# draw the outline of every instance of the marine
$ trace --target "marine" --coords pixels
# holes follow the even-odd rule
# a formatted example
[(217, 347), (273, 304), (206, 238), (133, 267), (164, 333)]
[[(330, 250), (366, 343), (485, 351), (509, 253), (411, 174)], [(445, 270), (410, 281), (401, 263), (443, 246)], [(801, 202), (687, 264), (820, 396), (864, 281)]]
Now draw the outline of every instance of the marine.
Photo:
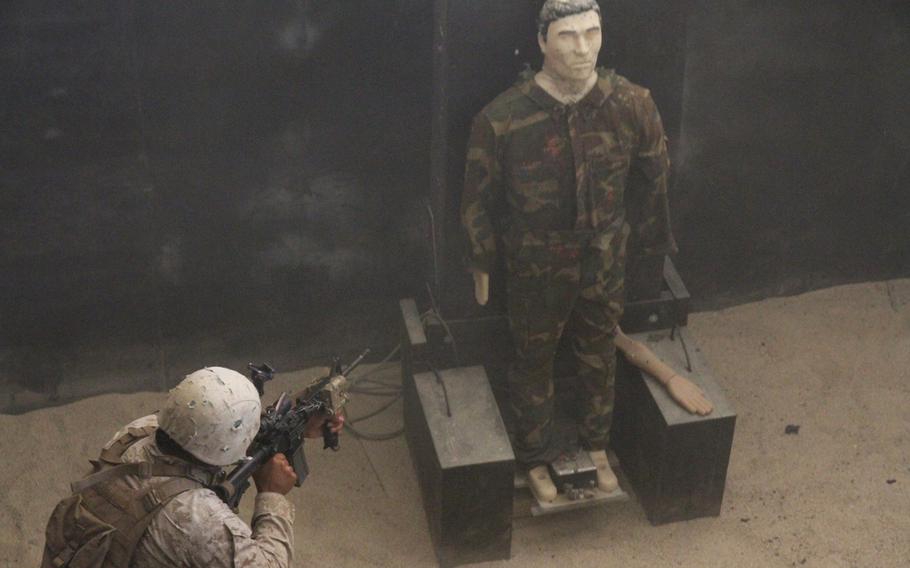
[[(294, 487), (297, 477), (285, 456), (277, 454), (253, 475), (257, 490), (252, 525), (248, 526), (209, 487), (221, 478), (222, 469), (240, 461), (259, 429), (261, 405), (258, 393), (250, 380), (235, 371), (221, 367), (206, 367), (186, 376), (170, 393), (161, 412), (134, 420), (114, 435), (93, 462), (95, 473), (73, 484), (73, 495), (59, 503), (48, 522), (42, 567), (160, 568), (178, 566), (201, 567), (289, 567), (293, 561), (294, 506), (285, 496)], [(319, 438), (324, 417), (311, 419), (304, 435)], [(329, 427), (336, 432), (343, 426), (343, 417), (333, 417)]]

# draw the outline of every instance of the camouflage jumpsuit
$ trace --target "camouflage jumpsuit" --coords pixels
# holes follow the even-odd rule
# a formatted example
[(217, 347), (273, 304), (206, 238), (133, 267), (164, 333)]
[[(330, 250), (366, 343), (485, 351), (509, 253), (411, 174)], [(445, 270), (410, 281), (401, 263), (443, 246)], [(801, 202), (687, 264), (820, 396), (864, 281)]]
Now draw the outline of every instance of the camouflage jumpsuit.
[[(661, 120), (649, 92), (607, 69), (598, 69), (599, 79), (592, 91), (576, 104), (562, 105), (534, 82), (532, 70), (522, 74), (517, 83), (484, 108), (473, 121), (469, 144), (461, 211), (470, 246), (471, 268), (490, 273), (501, 245), (507, 266), (508, 312), (516, 353), (509, 375), (511, 405), (515, 415), (515, 447), (518, 460), (529, 466), (554, 460), (561, 450), (552, 442), (553, 360), (563, 330), (570, 334), (573, 352), (579, 366), (578, 422), (581, 445), (590, 450), (606, 448), (612, 416), (615, 357), (613, 331), (623, 312), (625, 251), (630, 234), (637, 240), (641, 254), (664, 254), (675, 250), (668, 214), (667, 185), (669, 162)], [(634, 208), (636, 215), (627, 217), (627, 208)]]
[[(189, 490), (176, 496), (155, 516), (135, 550), (131, 566), (135, 568), (160, 568), (177, 566), (198, 567), (263, 567), (286, 568), (292, 564), (294, 507), (284, 496), (277, 493), (261, 493), (256, 496), (252, 530), (209, 489), (199, 488)], [(149, 436), (133, 444), (122, 457), (125, 462), (171, 460), (177, 459), (164, 455), (157, 447), (154, 436)], [(151, 415), (136, 420), (115, 435), (108, 445), (112, 444), (131, 427), (157, 426), (157, 416)]]

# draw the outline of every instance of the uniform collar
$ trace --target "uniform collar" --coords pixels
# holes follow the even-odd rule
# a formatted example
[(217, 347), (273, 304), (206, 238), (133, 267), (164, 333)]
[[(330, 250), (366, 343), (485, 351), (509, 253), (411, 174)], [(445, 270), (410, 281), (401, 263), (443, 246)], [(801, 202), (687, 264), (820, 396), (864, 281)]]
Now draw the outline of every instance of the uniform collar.
[[(539, 106), (544, 109), (550, 109), (560, 111), (571, 105), (565, 105), (553, 97), (534, 81), (535, 71), (531, 69), (527, 69), (521, 73), (519, 80), (519, 89)], [(597, 108), (603, 105), (613, 90), (613, 81), (615, 74), (614, 70), (597, 67), (598, 79), (591, 91), (576, 104), (593, 108)]]
[(206, 485), (210, 485), (223, 469), (222, 467), (204, 463), (182, 450), (182, 455), (166, 452), (157, 443), (157, 441), (153, 441), (150, 448), (149, 455), (157, 462), (186, 467), (191, 476)]

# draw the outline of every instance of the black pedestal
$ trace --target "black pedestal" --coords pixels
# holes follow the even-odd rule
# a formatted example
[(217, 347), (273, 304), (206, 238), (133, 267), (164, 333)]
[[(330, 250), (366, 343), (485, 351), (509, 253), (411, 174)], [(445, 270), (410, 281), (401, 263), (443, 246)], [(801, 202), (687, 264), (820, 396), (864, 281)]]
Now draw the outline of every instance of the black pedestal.
[(403, 319), (403, 345), (402, 370), (405, 393), (404, 410), (406, 436), (419, 481), (431, 536), (440, 565), (447, 566), (510, 558), (515, 463), (511, 445), (484, 369), (479, 366), (415, 372), (416, 367), (431, 365), (430, 350), (413, 303), (405, 299), (402, 303)]
[[(616, 402), (612, 435), (612, 446), (649, 519), (656, 524), (720, 514), (736, 416), (713, 377), (693, 338), (686, 328), (689, 306), (689, 295), (670, 260), (665, 258), (663, 267), (664, 283), (659, 296), (627, 303), (622, 325), (624, 331), (638, 341), (645, 343), (663, 360), (701, 386), (716, 408), (707, 418), (691, 415), (671, 400), (662, 386), (619, 358), (616, 382)], [(441, 486), (442, 473), (423, 473), (439, 469), (428, 456), (427, 434), (421, 434), (428, 421), (421, 406), (411, 377), (430, 369), (429, 364), (441, 369), (480, 365), (485, 368), (502, 406), (506, 396), (505, 376), (513, 354), (507, 319), (502, 315), (465, 319), (447, 319), (445, 323), (429, 317), (423, 325), (414, 300), (403, 300), (401, 304), (403, 328), (402, 365), (406, 388), (406, 429), (424, 489), (425, 500), (441, 503), (436, 493)], [(571, 358), (561, 349), (556, 362), (557, 392), (572, 388)], [(426, 504), (431, 524), (440, 535), (446, 532), (445, 523), (434, 521), (435, 515), (443, 515), (430, 504)], [(496, 504), (503, 497), (498, 493), (490, 496)], [(682, 344), (688, 347), (688, 362)]]
[[(673, 335), (668, 331), (634, 334), (632, 338), (647, 345), (658, 357), (702, 388), (714, 406), (713, 412), (705, 417), (690, 414), (671, 399), (663, 386), (656, 380), (628, 363), (620, 355), (616, 381), (616, 403), (611, 440), (622, 467), (649, 519), (654, 525), (702, 517), (719, 515), (725, 487), (726, 475), (732, 444), (736, 415), (713, 376), (693, 337), (686, 328), (679, 328)], [(686, 351), (692, 371), (687, 373)]]

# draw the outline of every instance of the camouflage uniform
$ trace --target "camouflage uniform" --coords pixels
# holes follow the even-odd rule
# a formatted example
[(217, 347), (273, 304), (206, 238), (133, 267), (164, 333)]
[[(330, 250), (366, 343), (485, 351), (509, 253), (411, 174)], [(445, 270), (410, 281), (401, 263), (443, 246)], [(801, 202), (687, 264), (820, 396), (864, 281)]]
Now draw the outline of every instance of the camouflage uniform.
[[(136, 568), (157, 568), (179, 566), (200, 567), (289, 567), (292, 559), (294, 507), (284, 496), (277, 493), (261, 493), (256, 496), (252, 530), (208, 488), (189, 489), (174, 498), (155, 516), (135, 551), (131, 565)], [(123, 462), (175, 460), (158, 449), (153, 435), (132, 444), (123, 456)], [(153, 415), (138, 419), (121, 430), (105, 447), (109, 447), (130, 428), (140, 428), (150, 425), (157, 426), (157, 417)], [(152, 482), (164, 480), (160, 478), (152, 478)]]
[[(527, 466), (554, 460), (561, 449), (552, 444), (553, 360), (563, 330), (571, 334), (573, 351), (579, 367), (579, 435), (584, 448), (595, 450), (607, 447), (612, 412), (615, 359), (613, 331), (623, 311), (625, 250), (630, 235), (637, 240), (641, 254), (664, 254), (676, 250), (669, 224), (667, 193), (669, 162), (661, 119), (648, 91), (609, 70), (598, 69), (598, 80), (592, 91), (576, 104), (562, 105), (534, 82), (532, 70), (522, 74), (517, 83), (484, 108), (473, 121), (468, 150), (461, 217), (469, 239), (471, 268), (490, 273), (501, 245), (507, 265), (508, 313), (517, 355), (509, 374), (511, 402), (516, 419), (516, 455)], [(627, 217), (628, 207), (636, 211)]]

